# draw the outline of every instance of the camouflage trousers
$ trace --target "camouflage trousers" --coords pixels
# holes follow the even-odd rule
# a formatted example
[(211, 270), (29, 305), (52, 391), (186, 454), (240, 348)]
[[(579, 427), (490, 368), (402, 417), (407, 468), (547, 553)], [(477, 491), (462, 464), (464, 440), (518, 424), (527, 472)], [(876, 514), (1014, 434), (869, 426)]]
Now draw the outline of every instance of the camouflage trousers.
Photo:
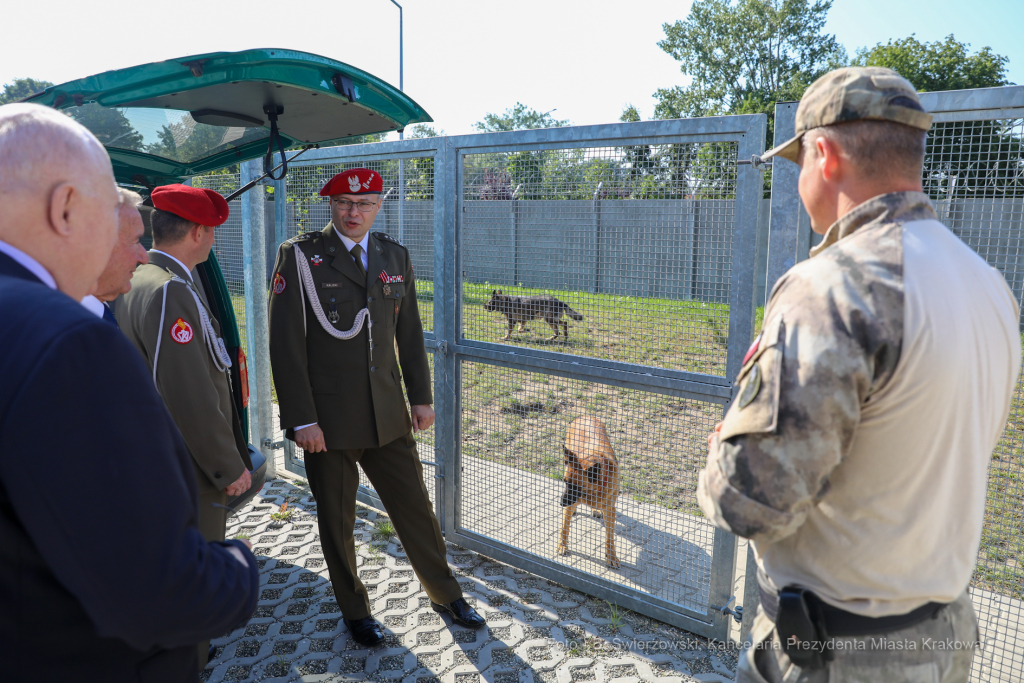
[(750, 637), (750, 645), (740, 653), (736, 683), (967, 683), (974, 651), (979, 642), (977, 622), (969, 595), (965, 593), (933, 617), (903, 630), (878, 635), (835, 638), (832, 644), (832, 660), (822, 669), (810, 671), (792, 664), (783, 650), (774, 624), (759, 606)]

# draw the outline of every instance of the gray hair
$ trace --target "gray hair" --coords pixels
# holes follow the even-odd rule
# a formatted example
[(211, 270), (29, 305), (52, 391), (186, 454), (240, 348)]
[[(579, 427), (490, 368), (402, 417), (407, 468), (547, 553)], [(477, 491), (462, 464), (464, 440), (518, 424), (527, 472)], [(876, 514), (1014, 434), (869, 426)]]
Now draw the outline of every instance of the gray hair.
[(137, 207), (142, 203), (143, 199), (139, 193), (120, 186), (117, 189), (120, 199), (122, 205)]
[(0, 106), (0, 193), (22, 191), (26, 188), (48, 189), (55, 177), (73, 174), (76, 167), (83, 163), (104, 163), (109, 170), (109, 160), (103, 147), (88, 129), (69, 117), (51, 108), (29, 103), (16, 103)]

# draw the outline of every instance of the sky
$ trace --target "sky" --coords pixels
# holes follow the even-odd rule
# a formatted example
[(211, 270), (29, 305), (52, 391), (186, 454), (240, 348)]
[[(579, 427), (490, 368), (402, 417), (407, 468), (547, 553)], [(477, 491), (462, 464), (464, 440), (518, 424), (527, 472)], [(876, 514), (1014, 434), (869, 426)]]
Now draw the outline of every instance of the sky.
[[(449, 134), (474, 133), (473, 124), (489, 113), (502, 113), (518, 102), (578, 125), (617, 121), (625, 105), (634, 104), (645, 119), (653, 115), (655, 90), (689, 82), (673, 59), (656, 45), (664, 36), (662, 25), (686, 18), (692, 0), (589, 0), (520, 0), (511, 4), (484, 0), (404, 0), (404, 90), (434, 117), (435, 127)], [(4, 7), (5, 39), (0, 42), (0, 83), (27, 76), (59, 83), (112, 69), (207, 52), (272, 46), (317, 53), (358, 67), (399, 85), (399, 10), (390, 0), (342, 0), (333, 4), (308, 0), (228, 2), (221, 0), (180, 3), (104, 3), (101, 10), (85, 13), (81, 1), (10, 2)], [(1009, 57), (1009, 80), (1024, 84), (1024, 41), (1019, 40), (1020, 0), (835, 0), (826, 27), (853, 54), (857, 48), (915, 34), (922, 42), (940, 40), (950, 33), (976, 50), (986, 46)]]

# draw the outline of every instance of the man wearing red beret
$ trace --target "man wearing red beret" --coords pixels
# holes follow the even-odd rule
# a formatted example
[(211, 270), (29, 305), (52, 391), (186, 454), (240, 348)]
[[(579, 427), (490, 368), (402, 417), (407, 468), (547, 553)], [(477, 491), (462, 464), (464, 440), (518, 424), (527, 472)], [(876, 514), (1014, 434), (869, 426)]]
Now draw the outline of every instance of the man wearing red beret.
[[(449, 614), (456, 623), (476, 629), (485, 622), (466, 601), (446, 561), (446, 546), (430, 504), (412, 431), (433, 425), (431, 378), (418, 309), (411, 260), (405, 247), (384, 232), (369, 232), (381, 206), (382, 179), (377, 172), (359, 167), (334, 176), (319, 193), (330, 198), (332, 221), (322, 230), (288, 240), (279, 249), (270, 298), (270, 352), (283, 429), (303, 450), (309, 483), (317, 501), (320, 535), (335, 594), (353, 640), (371, 647), (383, 641), (382, 630), (372, 615), (367, 591), (358, 576), (353, 534), (359, 466), (365, 472), (391, 517), (407, 555), (436, 611)], [(411, 418), (401, 388), (403, 374), (411, 409)]]
[[(151, 217), (153, 248), (149, 253), (149, 263), (136, 269), (131, 290), (117, 301), (114, 312), (121, 328), (147, 361), (155, 382), (192, 455), (199, 494), (199, 530), (208, 541), (225, 539), (227, 497), (239, 495), (251, 486), (251, 465), (245, 436), (232, 400), (230, 385), (231, 360), (220, 337), (220, 325), (209, 309), (203, 291), (193, 280), (192, 269), (207, 260), (214, 243), (214, 228), (226, 222), (229, 212), (226, 200), (213, 190), (171, 184), (152, 190), (153, 211)], [(200, 670), (206, 665), (208, 643), (200, 645)]]

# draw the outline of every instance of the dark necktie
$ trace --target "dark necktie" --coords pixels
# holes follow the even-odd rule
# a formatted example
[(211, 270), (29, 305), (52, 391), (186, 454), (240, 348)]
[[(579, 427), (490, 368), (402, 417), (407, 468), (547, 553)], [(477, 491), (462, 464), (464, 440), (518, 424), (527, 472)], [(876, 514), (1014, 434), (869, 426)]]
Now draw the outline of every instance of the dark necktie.
[(360, 244), (356, 244), (351, 250), (350, 252), (354, 258), (355, 263), (365, 283), (367, 276), (367, 272), (362, 262), (363, 249)]
[(103, 319), (111, 323), (116, 327), (120, 327), (119, 326), (116, 319), (109, 305), (105, 303), (103, 305)]

